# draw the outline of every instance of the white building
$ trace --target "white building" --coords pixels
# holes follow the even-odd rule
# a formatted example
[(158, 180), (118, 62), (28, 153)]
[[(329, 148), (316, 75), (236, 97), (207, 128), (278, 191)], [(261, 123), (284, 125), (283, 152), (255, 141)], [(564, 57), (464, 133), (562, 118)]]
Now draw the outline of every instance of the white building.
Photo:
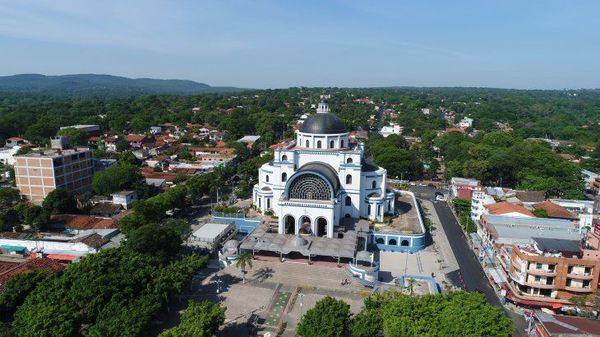
[(138, 200), (138, 196), (136, 191), (119, 191), (121, 192), (113, 193), (112, 196), (112, 203), (116, 205), (120, 205), (125, 209), (130, 209), (133, 204), (133, 202)]
[(395, 123), (391, 123), (387, 126), (383, 126), (379, 132), (384, 138), (389, 136), (390, 135), (394, 134), (399, 135), (402, 133), (403, 129), (404, 128)]
[(486, 213), (485, 205), (495, 204), (496, 202), (494, 198), (490, 195), (485, 192), (481, 191), (474, 191), (472, 195), (471, 204), (471, 217), (474, 222), (478, 224), (482, 215)]
[(279, 218), (278, 233), (283, 234), (310, 234), (332, 238), (341, 218), (365, 218), (376, 221), (383, 221), (384, 215), (394, 211), (394, 193), (386, 189), (386, 170), (368, 162), (365, 157), (363, 144), (353, 145), (349, 144), (349, 133), (342, 121), (330, 112), (328, 104), (323, 101), (318, 106), (317, 113), (308, 118), (297, 132), (296, 141), (274, 151), (274, 160), (263, 165), (259, 170), (259, 183), (254, 186), (253, 193), (254, 205), (263, 213), (269, 211)]
[(14, 155), (18, 152), (21, 147), (22, 146), (17, 145), (16, 146), (5, 148), (0, 148), (0, 163), (7, 165), (14, 166), (16, 162)]
[(460, 122), (459, 120), (458, 127), (459, 127), (464, 129), (472, 127), (474, 121), (473, 119), (468, 117), (464, 117)]

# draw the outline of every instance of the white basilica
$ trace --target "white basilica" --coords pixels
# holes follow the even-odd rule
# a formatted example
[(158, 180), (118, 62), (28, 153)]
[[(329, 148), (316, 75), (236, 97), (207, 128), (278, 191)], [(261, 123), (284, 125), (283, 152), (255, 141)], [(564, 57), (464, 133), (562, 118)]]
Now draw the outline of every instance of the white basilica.
[(306, 119), (297, 132), (296, 141), (274, 151), (274, 160), (263, 165), (259, 170), (259, 182), (253, 187), (253, 204), (263, 213), (270, 210), (279, 220), (278, 233), (283, 234), (298, 234), (322, 236), (333, 238), (342, 218), (364, 218), (376, 221), (383, 221), (384, 214), (394, 213), (394, 193), (386, 189), (386, 170), (366, 161), (363, 144), (350, 144), (348, 131), (342, 121), (330, 112), (328, 104), (323, 101), (318, 105), (317, 113)]

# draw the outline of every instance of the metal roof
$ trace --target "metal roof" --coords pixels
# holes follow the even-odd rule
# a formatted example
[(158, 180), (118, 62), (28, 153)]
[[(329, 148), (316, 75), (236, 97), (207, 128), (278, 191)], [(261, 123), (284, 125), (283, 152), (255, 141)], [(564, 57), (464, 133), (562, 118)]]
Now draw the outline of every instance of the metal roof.
[(578, 240), (554, 239), (543, 238), (537, 237), (533, 237), (532, 240), (535, 241), (536, 245), (540, 250), (550, 252), (564, 252), (579, 253), (581, 250), (581, 242)]
[(231, 224), (210, 223), (207, 223), (192, 233), (192, 236), (203, 242), (212, 243), (222, 235), (229, 230), (235, 225)]

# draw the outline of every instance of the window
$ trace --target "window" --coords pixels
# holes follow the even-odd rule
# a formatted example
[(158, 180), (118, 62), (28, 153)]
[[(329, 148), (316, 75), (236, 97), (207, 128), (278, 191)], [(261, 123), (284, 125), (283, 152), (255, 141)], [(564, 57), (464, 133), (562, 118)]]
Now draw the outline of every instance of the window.
[(282, 173), (281, 177), (281, 181), (284, 182), (287, 180), (287, 173), (283, 172), (285, 173)]
[(369, 204), (367, 208), (367, 214), (370, 215), (371, 213), (371, 205)]
[(334, 148), (334, 141), (332, 140), (331, 139), (329, 148)]
[(541, 281), (541, 277), (539, 276), (535, 276), (535, 278), (534, 279), (536, 283), (539, 283)]
[(351, 158), (347, 158), (346, 163), (349, 164), (353, 163), (353, 159)]
[(397, 246), (397, 240), (395, 239), (389, 239), (388, 241), (388, 245)]
[(346, 177), (346, 184), (352, 184), (352, 177), (349, 173)]
[(376, 181), (374, 181), (376, 180), (372, 181), (372, 188), (375, 189), (376, 187)]
[(313, 174), (305, 174), (291, 181), (289, 188), (288, 195), (289, 199), (312, 200), (331, 200), (333, 195), (333, 191), (328, 183), (322, 178)]
[(377, 208), (377, 215), (380, 216), (381, 214), (381, 205), (378, 205)]
[(409, 244), (410, 244), (408, 240), (402, 240), (401, 242), (401, 246), (409, 246)]
[(540, 270), (541, 268), (542, 270), (542, 264), (540, 263), (536, 263), (536, 269)]
[(269, 182), (269, 175), (265, 175), (265, 181), (268, 182)]
[(340, 147), (343, 148), (344, 146), (344, 140), (340, 140)]
[(270, 198), (267, 198), (266, 201), (266, 208), (269, 209), (271, 208), (270, 202)]
[(384, 244), (385, 240), (382, 238), (377, 238), (376, 241), (377, 244)]
[(352, 201), (350, 196), (346, 196), (345, 201), (345, 206), (350, 206), (352, 205)]
[(306, 140), (306, 147), (309, 148), (310, 147), (310, 143), (309, 140)]
[(282, 161), (287, 161), (288, 158), (287, 155), (283, 155), (281, 158)]
[(317, 142), (317, 148), (319, 148), (320, 149), (322, 145), (322, 143), (319, 139)]

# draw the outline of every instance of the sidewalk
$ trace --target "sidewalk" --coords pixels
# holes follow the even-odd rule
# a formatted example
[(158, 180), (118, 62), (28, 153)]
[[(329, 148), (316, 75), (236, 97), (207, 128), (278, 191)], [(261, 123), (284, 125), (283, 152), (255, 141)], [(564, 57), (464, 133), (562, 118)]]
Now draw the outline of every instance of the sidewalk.
[(459, 266), (453, 252), (449, 241), (442, 225), (435, 210), (434, 206), (431, 201), (423, 199), (418, 199), (426, 212), (427, 217), (432, 221), (432, 225), (434, 229), (430, 231), (433, 241), (434, 248), (442, 257), (443, 261), (442, 263), (444, 272), (449, 273), (459, 269)]

